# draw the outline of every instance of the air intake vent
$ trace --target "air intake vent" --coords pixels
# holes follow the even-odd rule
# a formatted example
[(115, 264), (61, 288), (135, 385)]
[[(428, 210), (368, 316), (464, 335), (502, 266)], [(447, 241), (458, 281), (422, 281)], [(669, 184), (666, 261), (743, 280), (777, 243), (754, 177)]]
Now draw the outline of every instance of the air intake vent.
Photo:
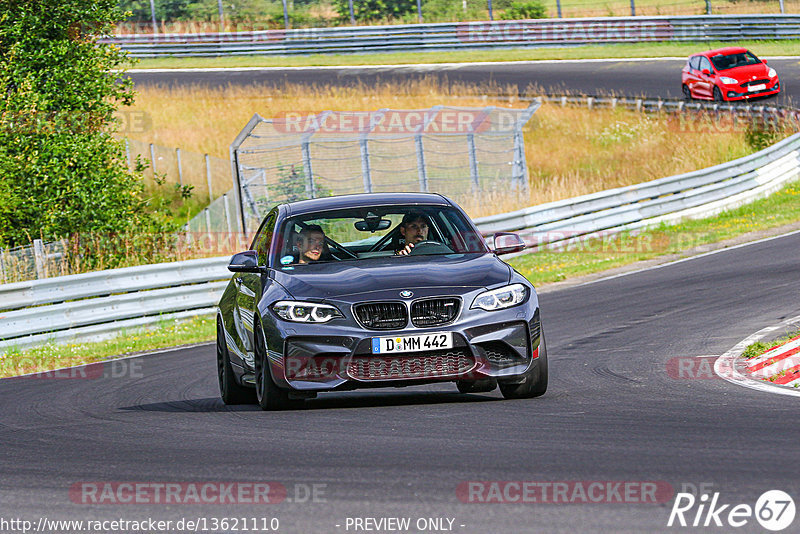
[(424, 327), (441, 325), (446, 324), (454, 320), (459, 311), (461, 303), (460, 299), (453, 297), (435, 298), (415, 301), (411, 307), (411, 320), (414, 326), (419, 327)]
[(384, 356), (354, 356), (348, 367), (348, 374), (358, 380), (393, 380), (416, 379), (430, 379), (461, 376), (475, 367), (475, 359), (464, 350), (460, 349), (445, 350), (426, 353), (417, 353), (406, 355)]
[(359, 304), (354, 306), (354, 311), (357, 319), (365, 328), (377, 330), (391, 330), (404, 328), (407, 324), (408, 320), (406, 308), (405, 304), (401, 302), (376, 302)]

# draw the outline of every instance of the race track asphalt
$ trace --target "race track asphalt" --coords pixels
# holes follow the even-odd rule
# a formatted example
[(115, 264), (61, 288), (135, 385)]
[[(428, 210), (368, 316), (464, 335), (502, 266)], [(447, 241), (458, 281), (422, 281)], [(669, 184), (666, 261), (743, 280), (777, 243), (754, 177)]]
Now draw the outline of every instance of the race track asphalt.
[[(685, 63), (683, 59), (651, 60), (614, 60), (572, 61), (550, 61), (546, 62), (430, 65), (424, 66), (313, 68), (270, 69), (131, 72), (130, 76), (137, 85), (202, 85), (216, 87), (231, 85), (249, 85), (262, 86), (268, 91), (285, 83), (343, 85), (362, 83), (369, 86), (382, 81), (400, 81), (435, 78), (446, 84), (460, 83), (495, 84), (504, 89), (511, 87), (512, 91), (523, 92), (531, 85), (549, 93), (598, 94), (614, 93), (619, 95), (670, 98), (681, 98), (680, 71)], [(800, 58), (767, 60), (778, 72), (785, 91), (776, 97), (761, 99), (760, 103), (785, 105), (800, 102)]]
[[(534, 400), (502, 401), (498, 393), (459, 395), (452, 384), (322, 395), (300, 411), (265, 413), (252, 406), (225, 407), (218, 398), (212, 345), (125, 360), (114, 372), (120, 375), (91, 379), (13, 379), (0, 381), (0, 518), (116, 518), (279, 517), (282, 532), (354, 532), (345, 528), (347, 517), (453, 517), (453, 532), (666, 532), (671, 503), (463, 503), (456, 492), (460, 483), (476, 481), (657, 482), (671, 493), (696, 487), (720, 493), (719, 503), (754, 505), (760, 493), (778, 488), (800, 498), (797, 472), (799, 415), (795, 399), (747, 389), (718, 379), (675, 378), (673, 358), (721, 354), (752, 332), (800, 313), (800, 233), (645, 271), (541, 295), (543, 319), (549, 347), (551, 384), (547, 395)], [(318, 483), (317, 501), (258, 505), (81, 504), (70, 501), (69, 488), (80, 482), (277, 482), (286, 487), (291, 501), (304, 501), (305, 489)], [(754, 519), (736, 532), (764, 532)]]

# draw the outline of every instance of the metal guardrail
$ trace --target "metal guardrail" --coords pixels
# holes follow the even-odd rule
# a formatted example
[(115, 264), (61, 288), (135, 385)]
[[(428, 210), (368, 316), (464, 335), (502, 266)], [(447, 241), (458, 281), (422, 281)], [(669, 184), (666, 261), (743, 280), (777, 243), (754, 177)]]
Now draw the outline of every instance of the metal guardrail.
[(708, 15), (703, 16), (615, 17), (474, 22), (323, 28), (217, 33), (138, 34), (103, 38), (102, 42), (117, 44), (135, 57), (249, 55), (275, 55), (415, 51), (426, 50), (431, 51), (507, 47), (537, 47), (570, 44), (587, 44), (656, 41), (719, 41), (800, 39), (800, 15)]
[[(0, 285), (0, 353), (12, 346), (23, 348), (49, 341), (100, 339), (125, 328), (136, 328), (169, 319), (212, 314), (230, 275), (226, 268), (229, 258), (223, 257), (126, 268)], [(502, 214), (475, 219), (479, 229), (486, 237), (497, 231), (517, 231), (532, 248), (598, 232), (610, 233), (711, 215), (767, 195), (800, 176), (800, 134), (796, 134), (771, 147), (743, 158), (705, 169)], [(633, 99), (604, 99), (585, 97), (570, 103), (593, 105), (632, 105), (639, 109), (660, 109), (667, 105)], [(774, 113), (774, 108), (765, 108), (767, 113)]]

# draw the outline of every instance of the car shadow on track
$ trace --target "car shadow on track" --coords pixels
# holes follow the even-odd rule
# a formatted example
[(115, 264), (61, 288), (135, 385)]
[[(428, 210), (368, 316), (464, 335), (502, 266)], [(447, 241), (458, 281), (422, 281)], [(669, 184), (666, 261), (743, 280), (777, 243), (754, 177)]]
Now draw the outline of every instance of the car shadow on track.
[[(358, 408), (464, 403), (502, 401), (502, 398), (481, 394), (463, 394), (454, 392), (376, 393), (369, 394), (348, 392), (324, 394), (318, 398), (306, 401), (302, 407), (290, 411), (320, 410), (329, 409)], [(127, 411), (143, 411), (176, 413), (203, 412), (260, 411), (259, 406), (247, 404), (227, 406), (217, 397), (210, 398), (189, 399), (143, 404), (122, 407), (118, 408)]]

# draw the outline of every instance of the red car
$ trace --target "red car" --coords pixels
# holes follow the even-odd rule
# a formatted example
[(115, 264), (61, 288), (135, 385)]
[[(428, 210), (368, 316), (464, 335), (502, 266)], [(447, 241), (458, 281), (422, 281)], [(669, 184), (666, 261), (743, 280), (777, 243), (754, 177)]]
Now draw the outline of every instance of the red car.
[(720, 101), (733, 101), (774, 95), (780, 93), (780, 82), (776, 71), (767, 65), (766, 60), (761, 60), (748, 50), (740, 47), (726, 47), (689, 56), (687, 63), (682, 70), (682, 93), (687, 100), (693, 98)]

